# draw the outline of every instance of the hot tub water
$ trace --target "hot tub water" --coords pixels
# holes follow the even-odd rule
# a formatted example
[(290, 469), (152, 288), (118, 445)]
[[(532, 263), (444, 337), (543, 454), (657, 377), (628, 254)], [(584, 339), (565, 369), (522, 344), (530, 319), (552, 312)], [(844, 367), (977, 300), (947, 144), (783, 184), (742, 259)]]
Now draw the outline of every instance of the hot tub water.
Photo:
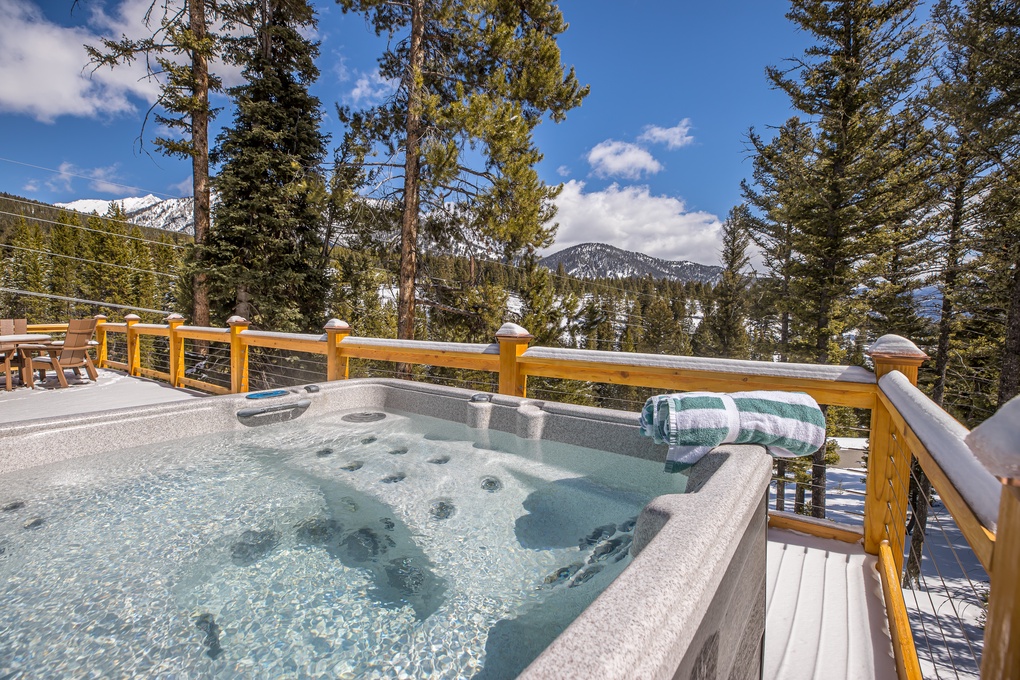
[(4, 475), (0, 485), (0, 677), (19, 672), (46, 677), (178, 673), (233, 677), (514, 677), (627, 565), (634, 518), (650, 497), (682, 491), (683, 476), (663, 474), (662, 464), (563, 444), (532, 441), (419, 416), (392, 414), (377, 422), (343, 422), (339, 414), (224, 435), (65, 461)]

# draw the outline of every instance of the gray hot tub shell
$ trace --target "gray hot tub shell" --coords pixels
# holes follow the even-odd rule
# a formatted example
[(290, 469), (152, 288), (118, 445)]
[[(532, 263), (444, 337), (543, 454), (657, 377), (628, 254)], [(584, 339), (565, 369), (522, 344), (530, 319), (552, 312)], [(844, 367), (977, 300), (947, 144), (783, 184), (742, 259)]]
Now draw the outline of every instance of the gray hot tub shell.
[[(524, 678), (678, 678), (694, 680), (760, 677), (765, 608), (766, 498), (772, 463), (761, 447), (732, 445), (717, 448), (691, 469), (686, 493), (656, 497), (640, 514), (635, 530), (633, 563), (520, 675)], [(638, 435), (634, 413), (492, 395), (471, 400), (475, 392), (402, 381), (371, 379), (329, 383), (313, 393), (297, 387), (284, 396), (258, 401), (235, 395), (15, 424), (0, 430), (0, 473), (116, 449), (247, 427), (236, 416), (241, 409), (274, 409), (284, 417), (305, 417), (337, 410), (382, 409), (410, 412), (463, 423), (471, 427), (508, 432), (525, 439), (546, 439), (653, 460), (664, 460), (665, 449)]]

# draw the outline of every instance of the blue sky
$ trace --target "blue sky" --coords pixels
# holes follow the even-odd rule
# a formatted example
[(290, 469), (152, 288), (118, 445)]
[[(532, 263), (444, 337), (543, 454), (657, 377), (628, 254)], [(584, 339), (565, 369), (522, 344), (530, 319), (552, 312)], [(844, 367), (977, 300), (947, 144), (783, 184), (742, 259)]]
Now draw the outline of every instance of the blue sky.
[[(560, 124), (544, 123), (537, 129), (537, 142), (545, 157), (539, 169), (544, 181), (565, 184), (559, 204), (557, 249), (587, 241), (599, 241), (661, 257), (713, 263), (718, 259), (720, 221), (740, 199), (739, 181), (751, 172), (744, 141), (749, 126), (764, 132), (792, 115), (785, 96), (768, 88), (763, 68), (800, 53), (808, 42), (784, 17), (788, 4), (774, 0), (714, 1), (641, 0), (629, 3), (605, 0), (564, 0), (559, 4), (571, 28), (559, 39), (564, 63), (575, 67), (580, 81), (591, 86), (591, 95)], [(138, 70), (124, 69), (88, 77), (82, 43), (95, 43), (100, 35), (141, 34), (141, 17), (150, 0), (81, 0), (72, 14), (70, 1), (0, 0), (0, 190), (48, 202), (65, 202), (81, 198), (119, 198), (152, 193), (163, 198), (190, 194), (190, 164), (158, 155), (151, 145), (152, 122), (142, 151), (138, 144), (142, 118), (152, 97), (153, 85), (139, 80)], [(325, 130), (339, 140), (334, 103), (368, 103), (387, 91), (375, 73), (379, 42), (360, 17), (343, 15), (333, 3), (318, 1), (321, 79), (314, 89), (326, 108)], [(229, 123), (230, 109), (223, 110), (216, 123)]]

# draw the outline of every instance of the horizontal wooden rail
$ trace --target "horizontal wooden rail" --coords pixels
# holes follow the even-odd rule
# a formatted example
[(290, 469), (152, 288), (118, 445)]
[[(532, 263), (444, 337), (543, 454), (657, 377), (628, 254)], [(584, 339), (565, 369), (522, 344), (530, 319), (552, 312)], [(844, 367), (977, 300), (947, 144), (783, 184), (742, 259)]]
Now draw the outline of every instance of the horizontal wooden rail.
[(107, 367), (127, 371), (128, 369), (128, 365), (126, 362), (122, 362), (111, 360), (106, 360), (102, 367)]
[(169, 382), (170, 378), (170, 373), (158, 370), (142, 367), (139, 370), (141, 376), (162, 381)]
[(127, 333), (127, 324), (125, 323), (104, 322), (104, 323), (97, 324), (97, 329), (101, 329), (107, 332)]
[(698, 358), (581, 350), (564, 350), (553, 348), (530, 348), (517, 359), (525, 375), (658, 388), (673, 391), (695, 390), (718, 391), (769, 390), (803, 391), (815, 398), (819, 403), (860, 408), (874, 407), (876, 389), (873, 374), (860, 367), (821, 366), (743, 361), (729, 361)]
[(499, 372), (499, 347), (495, 344), (442, 343), (422, 341), (401, 341), (359, 338), (347, 336), (337, 345), (342, 357), (431, 365), (472, 370)]
[(147, 324), (137, 323), (132, 326), (132, 330), (139, 335), (162, 337), (169, 337), (170, 331), (169, 326), (157, 324)]
[(208, 382), (186, 377), (180, 378), (181, 385), (193, 388), (214, 394), (231, 394), (230, 388)]
[[(986, 571), (991, 574), (995, 540), (995, 533), (980, 520), (942, 467), (932, 456), (929, 450), (884, 393), (880, 393), (880, 398), (884, 407), (888, 410), (894, 429), (912, 455), (916, 458), (965, 538)], [(909, 484), (908, 480), (901, 480), (904, 485)]]
[(888, 541), (883, 541), (880, 545), (877, 565), (883, 589), (886, 611), (899, 680), (922, 680), (922, 677), (914, 641), (899, 579), (899, 571)]
[(247, 346), (277, 349), (323, 355), (327, 353), (326, 335), (301, 334), (245, 330), (239, 333), (242, 343)]
[(820, 519), (779, 511), (769, 510), (768, 515), (768, 524), (770, 528), (790, 530), (821, 538), (829, 539), (854, 544), (863, 542), (863, 530), (857, 527), (839, 524), (828, 520)]
[(179, 326), (174, 333), (180, 338), (200, 341), (223, 342), (230, 342), (230, 337), (229, 329), (209, 328), (205, 327), (187, 326)]

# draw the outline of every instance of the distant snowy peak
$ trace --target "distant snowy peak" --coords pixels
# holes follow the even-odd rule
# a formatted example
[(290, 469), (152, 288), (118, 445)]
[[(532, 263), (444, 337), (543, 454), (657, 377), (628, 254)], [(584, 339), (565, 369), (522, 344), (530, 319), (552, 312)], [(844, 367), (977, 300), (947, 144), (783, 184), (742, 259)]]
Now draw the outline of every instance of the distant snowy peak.
[(55, 206), (84, 213), (95, 212), (104, 216), (108, 211), (111, 203), (119, 204), (126, 214), (129, 221), (141, 226), (161, 229), (180, 233), (193, 234), (193, 198), (189, 197), (182, 198), (160, 199), (150, 194), (142, 197), (131, 197), (113, 200), (99, 199), (82, 199), (67, 203), (56, 203)]
[(87, 213), (95, 212), (101, 215), (106, 214), (111, 203), (119, 204), (124, 212), (129, 213), (140, 211), (161, 202), (160, 198), (150, 194), (142, 197), (130, 197), (119, 199), (82, 199), (67, 203), (55, 203), (56, 206), (80, 212)]
[(583, 278), (620, 278), (652, 276), (653, 278), (685, 281), (715, 282), (721, 274), (722, 267), (705, 265), (683, 260), (666, 260), (635, 252), (626, 251), (604, 243), (584, 243), (563, 250), (543, 258), (540, 263), (555, 272), (561, 263), (568, 275)]

